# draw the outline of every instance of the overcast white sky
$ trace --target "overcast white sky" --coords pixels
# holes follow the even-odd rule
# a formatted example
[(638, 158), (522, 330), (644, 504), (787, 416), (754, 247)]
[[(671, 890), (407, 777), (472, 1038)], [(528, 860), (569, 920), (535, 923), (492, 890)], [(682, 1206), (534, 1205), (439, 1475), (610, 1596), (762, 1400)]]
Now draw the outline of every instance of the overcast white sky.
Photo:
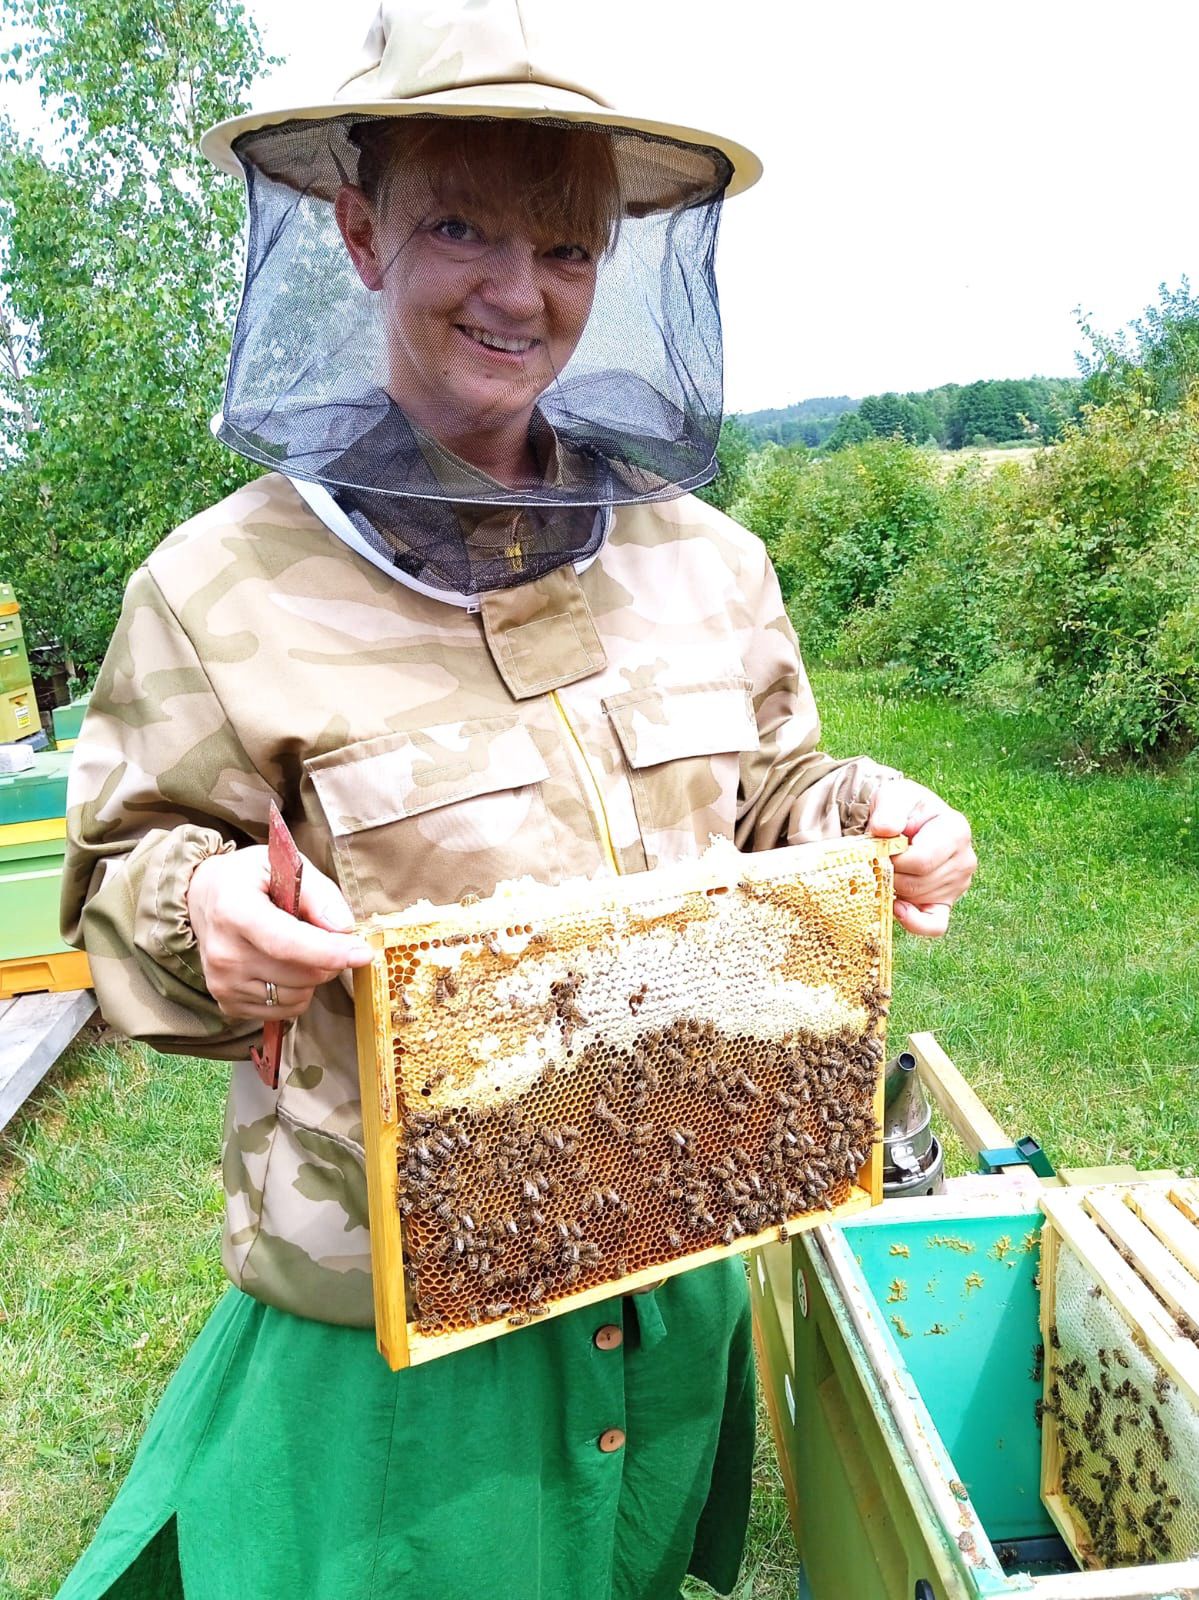
[[(580, 52), (595, 89), (624, 109), (727, 133), (759, 151), (767, 170), (757, 188), (726, 206), (718, 262), (725, 321), (727, 409), (783, 405), (806, 396), (916, 389), (986, 377), (1072, 374), (1079, 338), (1072, 309), (1079, 305), (1110, 332), (1155, 300), (1157, 285), (1199, 270), (1199, 209), (1196, 205), (1196, 62), (1199, 58), (1199, 3), (1184, 0), (1009, 0), (1002, 6), (968, 0), (557, 0), (577, 15)], [(330, 95), (376, 8), (377, 0), (246, 0), (272, 52), (288, 59), (257, 96), (261, 104), (292, 104)]]

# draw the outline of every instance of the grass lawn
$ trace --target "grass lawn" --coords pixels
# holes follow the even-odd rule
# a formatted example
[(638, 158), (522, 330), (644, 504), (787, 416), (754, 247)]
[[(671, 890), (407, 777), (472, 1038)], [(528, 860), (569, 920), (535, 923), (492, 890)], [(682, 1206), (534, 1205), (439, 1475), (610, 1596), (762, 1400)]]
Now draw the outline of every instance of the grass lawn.
[[(945, 942), (927, 945), (898, 934), (893, 1040), (914, 1029), (932, 1029), (1011, 1134), (1036, 1133), (1058, 1165), (1127, 1161), (1194, 1172), (1199, 1162), (1199, 868), (1193, 854), (1199, 821), (1195, 779), (1173, 774), (1070, 775), (1057, 767), (1043, 731), (1028, 721), (972, 714), (934, 702), (899, 703), (878, 674), (820, 674), (815, 685), (825, 717), (827, 747), (847, 754), (867, 750), (937, 788), (972, 817), (983, 867)], [(145, 1417), (222, 1287), (217, 1252), (221, 1198), (217, 1173), (223, 1065), (156, 1057), (132, 1047), (92, 1042), (75, 1051), (0, 1142), (0, 1600), (43, 1600), (52, 1594), (123, 1476)], [(764, 1432), (760, 1444), (751, 1544), (737, 1600), (793, 1600), (794, 1557), (778, 1478)]]

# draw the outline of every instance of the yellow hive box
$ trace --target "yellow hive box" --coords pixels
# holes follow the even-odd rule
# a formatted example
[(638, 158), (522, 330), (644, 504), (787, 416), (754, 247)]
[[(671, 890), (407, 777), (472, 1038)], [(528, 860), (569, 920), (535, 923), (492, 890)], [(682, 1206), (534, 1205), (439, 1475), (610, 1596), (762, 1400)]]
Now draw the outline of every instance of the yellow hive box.
[(781, 1236), (793, 1229), (863, 1208), (881, 1199), (881, 1152), (876, 1142), (890, 977), (893, 841), (853, 839), (744, 856), (726, 843), (691, 861), (640, 874), (546, 887), (524, 879), (471, 906), (420, 906), (362, 925), (376, 959), (355, 976), (378, 1340), (392, 1368), (414, 1364)]

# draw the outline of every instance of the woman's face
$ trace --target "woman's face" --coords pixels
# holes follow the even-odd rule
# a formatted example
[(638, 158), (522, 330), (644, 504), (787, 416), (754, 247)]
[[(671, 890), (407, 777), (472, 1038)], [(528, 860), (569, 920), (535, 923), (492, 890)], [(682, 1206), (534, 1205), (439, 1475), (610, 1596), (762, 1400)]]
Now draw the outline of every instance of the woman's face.
[(390, 389), (397, 402), (435, 437), (455, 439), (474, 428), (490, 430), (528, 421), (536, 401), (566, 365), (582, 336), (594, 297), (597, 263), (589, 249), (563, 231), (534, 237), (477, 199), (457, 198), (451, 185), (440, 184), (437, 195), (420, 175), (399, 174), (382, 188), (373, 205), (359, 189), (343, 188), (337, 202), (338, 222), (363, 281), (383, 296), (389, 349)]

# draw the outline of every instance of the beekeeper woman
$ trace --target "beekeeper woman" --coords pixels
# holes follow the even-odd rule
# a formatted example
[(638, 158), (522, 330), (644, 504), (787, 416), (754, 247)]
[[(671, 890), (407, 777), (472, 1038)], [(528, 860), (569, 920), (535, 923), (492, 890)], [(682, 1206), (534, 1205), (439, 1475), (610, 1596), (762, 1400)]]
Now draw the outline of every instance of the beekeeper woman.
[[(758, 177), (758, 162), (729, 139), (610, 110), (570, 69), (584, 32), (561, 0), (385, 3), (359, 66), (332, 104), (236, 119), (206, 136), (206, 151), (248, 184), (250, 253), (219, 436), (269, 472), (169, 537), (133, 577), (73, 767), (65, 921), (84, 941), (110, 1023), (165, 1050), (233, 1061), (224, 1156), (226, 1294), (165, 1394), (123, 1489), (61, 1595), (193, 1600), (419, 1596), (424, 1600), (667, 1600), (688, 1570), (727, 1590), (738, 1573), (753, 1437), (751, 1356), (742, 1263), (725, 1262), (394, 1375), (376, 1354), (349, 969), (366, 958), (353, 921), (413, 901), (487, 894), (499, 879), (633, 872), (700, 852), (715, 833), (750, 849), (866, 828), (913, 837), (899, 870), (900, 919), (914, 931), (939, 932), (974, 868), (966, 822), (933, 795), (869, 762), (819, 755), (817, 717), (772, 572), (759, 541), (684, 492), (710, 478), (721, 410), (721, 346), (713, 257), (721, 203)], [(270, 800), (277, 800), (309, 864), (298, 922), (269, 904), (263, 843)], [(245, 1060), (264, 1018), (291, 1018), (277, 1092)]]

